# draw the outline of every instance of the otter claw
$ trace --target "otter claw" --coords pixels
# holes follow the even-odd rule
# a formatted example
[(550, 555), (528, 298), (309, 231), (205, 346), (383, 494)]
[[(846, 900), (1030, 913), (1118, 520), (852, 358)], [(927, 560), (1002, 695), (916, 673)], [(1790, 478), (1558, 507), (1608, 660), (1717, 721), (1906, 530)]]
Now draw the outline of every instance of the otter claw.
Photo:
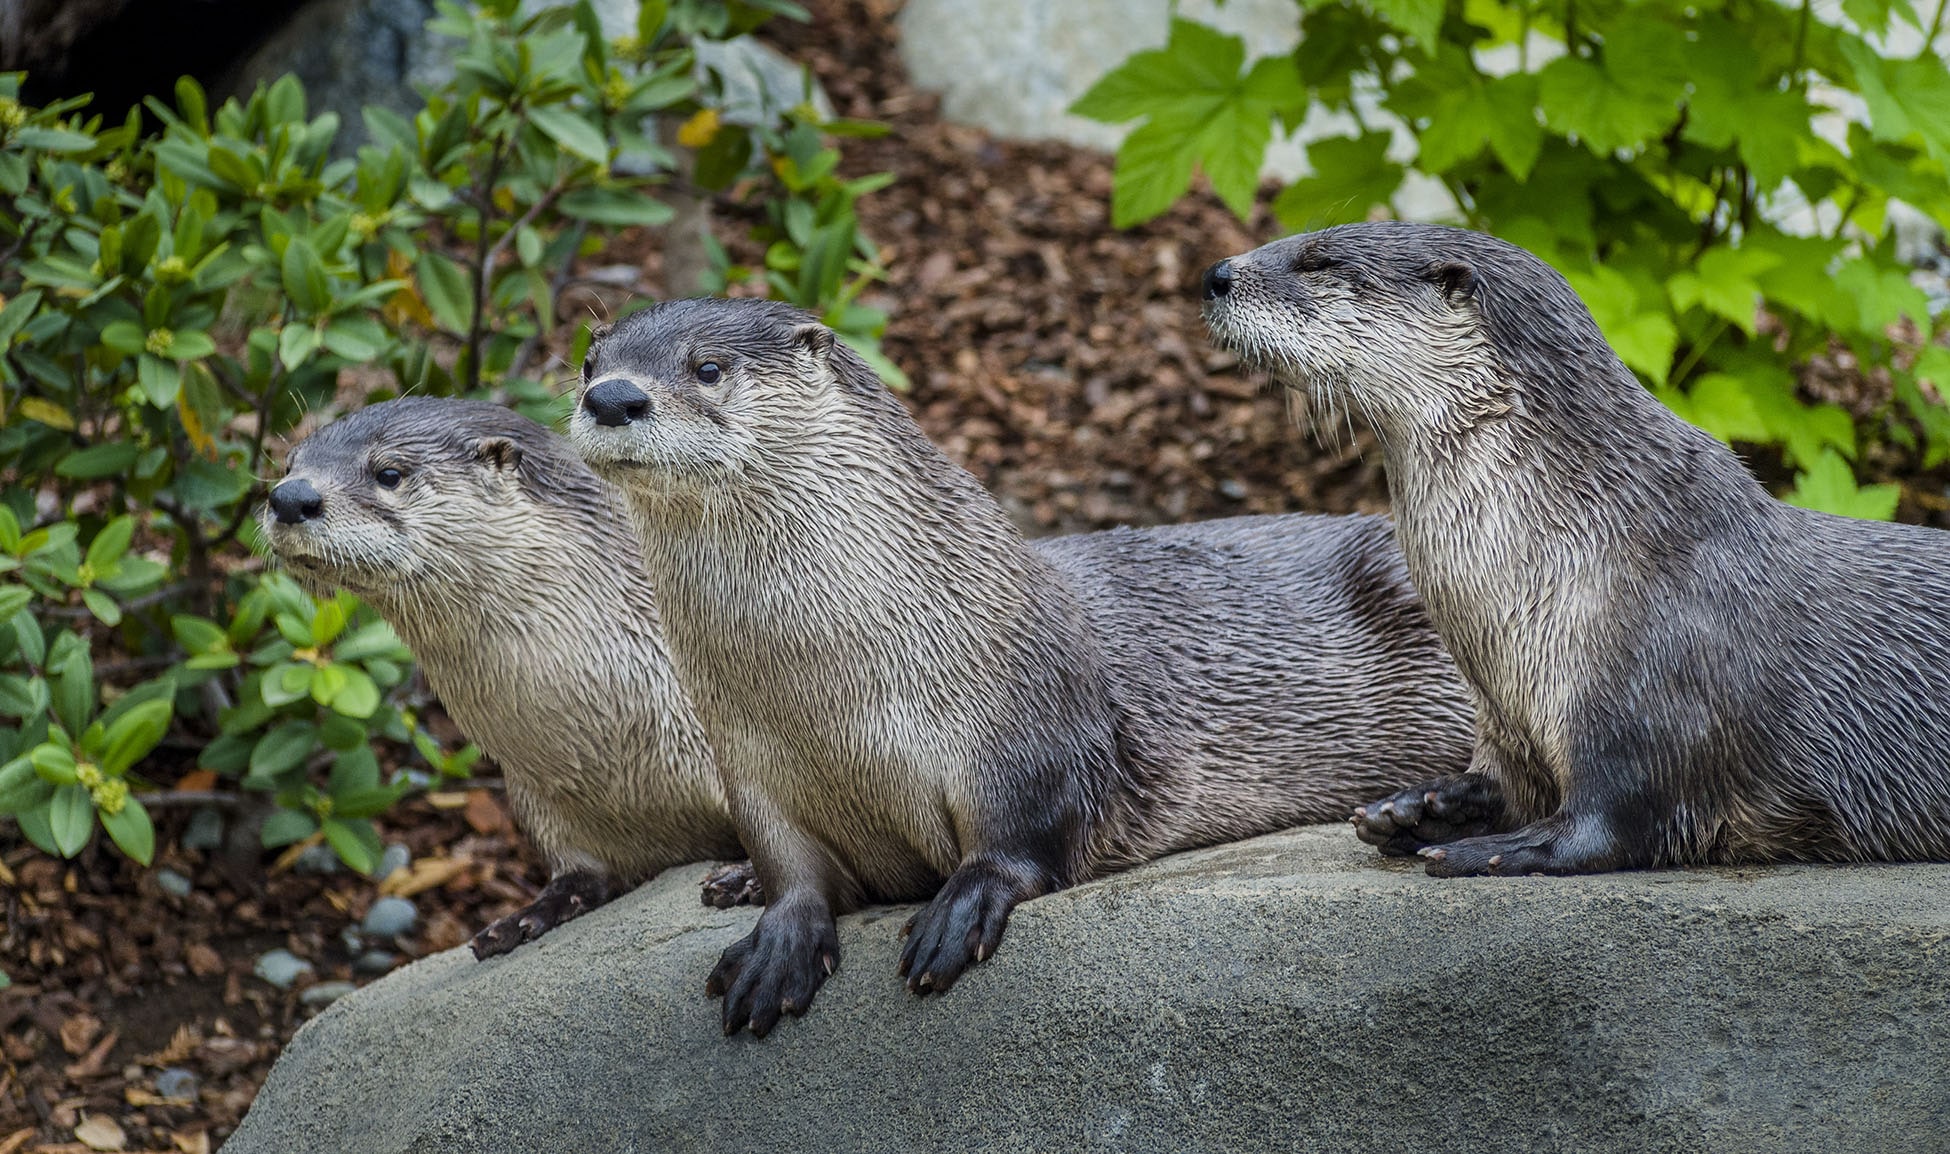
[(1440, 861), (1447, 857), (1447, 849), (1440, 847), (1431, 846), (1423, 848), (1417, 851), (1419, 855), (1432, 861)]

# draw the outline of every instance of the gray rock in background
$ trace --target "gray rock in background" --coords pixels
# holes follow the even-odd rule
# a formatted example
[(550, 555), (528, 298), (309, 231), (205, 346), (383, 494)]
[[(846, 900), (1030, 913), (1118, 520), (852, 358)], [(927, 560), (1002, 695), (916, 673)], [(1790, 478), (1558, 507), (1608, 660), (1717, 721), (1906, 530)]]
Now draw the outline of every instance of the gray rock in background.
[(436, 84), (451, 74), (452, 45), (428, 34), (424, 26), (435, 14), (434, 0), (313, 0), (235, 69), (223, 88), (241, 95), (288, 72), (296, 75), (306, 88), (310, 113), (337, 112), (341, 125), (335, 151), (349, 155), (364, 138), (361, 109), (376, 104), (411, 117), (423, 104), (415, 85)]
[(770, 1039), (722, 1038), (702, 981), (721, 948), (749, 929), (755, 912), (707, 910), (695, 897), (700, 868), (678, 870), (506, 957), (477, 964), (463, 948), (414, 964), (337, 1003), (297, 1033), (226, 1152), (433, 1151), (1290, 1151), (1893, 1151), (1937, 1148), (1949, 1123), (1950, 866), (1675, 871), (1572, 879), (1428, 879), (1410, 865), (1379, 860), (1340, 829), (1310, 829), (1187, 854), (1020, 907), (1000, 953), (940, 999), (907, 996), (894, 973), (904, 909), (875, 909), (842, 920), (843, 963), (806, 1019), (785, 1022)]

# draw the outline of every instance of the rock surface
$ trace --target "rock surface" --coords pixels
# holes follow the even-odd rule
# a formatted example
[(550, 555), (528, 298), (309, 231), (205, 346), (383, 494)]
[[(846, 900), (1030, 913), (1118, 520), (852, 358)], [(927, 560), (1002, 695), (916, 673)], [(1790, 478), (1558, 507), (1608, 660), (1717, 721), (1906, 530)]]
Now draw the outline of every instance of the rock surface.
[(1950, 1119), (1950, 866), (1726, 869), (1570, 878), (1431, 880), (1411, 865), (1374, 858), (1342, 830), (1314, 828), (1183, 855), (1022, 906), (1000, 953), (942, 998), (911, 998), (893, 976), (904, 909), (874, 909), (842, 920), (843, 964), (809, 1014), (762, 1040), (721, 1037), (702, 980), (720, 949), (750, 927), (754, 912), (704, 909), (695, 894), (703, 867), (683, 868), (507, 957), (478, 964), (462, 949), (419, 962), (335, 1004), (296, 1035), (226, 1152), (680, 1151), (1357, 1151), (1886, 1151), (1936, 1148)]

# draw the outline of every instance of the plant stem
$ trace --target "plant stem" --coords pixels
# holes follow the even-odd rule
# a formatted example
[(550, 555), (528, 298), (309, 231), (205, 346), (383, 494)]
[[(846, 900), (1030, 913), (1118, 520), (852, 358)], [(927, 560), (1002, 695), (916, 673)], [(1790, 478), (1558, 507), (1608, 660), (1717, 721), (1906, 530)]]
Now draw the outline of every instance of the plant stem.
[(1926, 31), (1923, 43), (1917, 54), (1918, 59), (1928, 55), (1934, 50), (1934, 41), (1940, 30), (1946, 9), (1946, 5), (1950, 0), (1938, 0), (1930, 25)]
[(1668, 378), (1669, 385), (1676, 389), (1680, 388), (1688, 375), (1698, 364), (1706, 352), (1726, 330), (1730, 323), (1723, 318), (1688, 350), (1687, 357)]
[(479, 216), (475, 266), (474, 307), (465, 346), (466, 361), (463, 391), (470, 393), (480, 387), (480, 349), (483, 338), (490, 291), (489, 261), (492, 242), (490, 238), (493, 215), (493, 194), (504, 160), (502, 146), (498, 142), (493, 150), (484, 183), (477, 189), (476, 203)]
[(1805, 49), (1811, 14), (1811, 0), (1803, 0), (1798, 14), (1793, 55), (1788, 71), (1791, 84), (1796, 88), (1805, 91), (1806, 82), (1802, 67), (1805, 56)]

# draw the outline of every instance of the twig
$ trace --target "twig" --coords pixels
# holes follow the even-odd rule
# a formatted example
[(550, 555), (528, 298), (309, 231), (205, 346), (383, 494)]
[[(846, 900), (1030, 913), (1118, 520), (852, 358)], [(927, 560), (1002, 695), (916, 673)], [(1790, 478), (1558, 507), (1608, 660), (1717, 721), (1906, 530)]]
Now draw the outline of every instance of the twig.
[(234, 807), (243, 805), (246, 799), (240, 794), (234, 792), (211, 790), (173, 790), (136, 794), (136, 799), (149, 809), (206, 805), (216, 805)]

